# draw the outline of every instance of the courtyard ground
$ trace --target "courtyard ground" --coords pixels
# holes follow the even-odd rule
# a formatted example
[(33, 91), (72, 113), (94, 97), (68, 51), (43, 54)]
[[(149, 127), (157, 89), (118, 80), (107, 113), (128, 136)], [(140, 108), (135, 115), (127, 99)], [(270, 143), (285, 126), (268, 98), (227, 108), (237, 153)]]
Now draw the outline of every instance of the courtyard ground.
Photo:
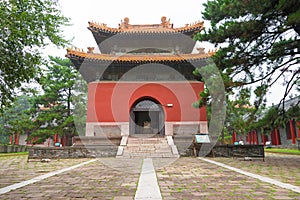
[[(284, 188), (249, 177), (228, 169), (212, 164), (200, 159), (183, 157), (178, 159), (153, 159), (153, 164), (155, 168), (158, 183), (161, 193), (163, 199), (257, 199), (300, 199), (300, 193), (295, 192)], [(76, 168), (50, 177), (0, 195), (0, 199), (108, 199), (122, 200), (129, 199), (134, 199), (142, 167), (143, 159), (127, 159), (101, 158)], [(265, 176), (300, 187), (300, 156), (294, 156), (275, 154), (268, 154), (264, 163), (261, 158), (250, 161), (244, 161), (239, 159), (225, 158), (208, 158), (211, 160), (223, 163), (246, 171)], [(27, 180), (81, 163), (85, 162), (92, 159), (51, 160), (49, 163), (33, 162), (27, 163), (27, 156), (18, 156), (0, 157), (0, 189)]]

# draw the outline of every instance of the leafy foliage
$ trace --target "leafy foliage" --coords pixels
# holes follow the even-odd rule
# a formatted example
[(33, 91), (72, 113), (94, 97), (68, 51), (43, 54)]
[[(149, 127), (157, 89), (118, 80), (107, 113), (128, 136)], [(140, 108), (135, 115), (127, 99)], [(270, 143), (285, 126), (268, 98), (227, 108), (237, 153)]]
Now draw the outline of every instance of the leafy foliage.
[(4, 109), (1, 115), (1, 127), (0, 129), (1, 135), (26, 134), (29, 130), (30, 132), (34, 127), (33, 123), (31, 119), (31, 113), (30, 111), (32, 107), (33, 103), (32, 98), (31, 98), (27, 96), (18, 96), (14, 102), (11, 107), (8, 107)]
[(228, 101), (227, 112), (227, 121), (229, 125), (225, 128), (233, 130), (231, 131), (240, 134), (245, 134), (248, 130), (249, 132), (249, 127), (252, 121), (253, 121), (251, 118), (255, 109), (250, 103), (250, 98), (248, 89), (244, 89), (240, 92), (238, 100)]
[[(41, 142), (48, 138), (53, 136), (54, 134), (67, 135), (71, 138), (76, 132), (74, 121), (74, 116), (73, 114), (74, 106), (72, 103), (72, 99), (75, 94), (75, 84), (78, 78), (78, 73), (71, 63), (69, 59), (62, 59), (58, 57), (50, 57), (50, 65), (47, 66), (47, 70), (44, 76), (40, 79), (40, 83), (45, 93), (35, 98), (36, 112), (36, 119), (35, 117), (36, 128), (29, 137), (32, 138), (38, 138), (37, 142)], [(71, 141), (68, 141), (69, 145), (71, 144)]]
[(57, 45), (64, 45), (67, 41), (62, 36), (60, 26), (67, 24), (68, 19), (62, 16), (58, 8), (57, 1), (53, 0), (4, 0), (0, 2), (0, 55), (1, 59), (0, 63), (1, 67), (0, 74), (0, 107), (2, 108), (10, 104), (14, 96), (14, 88), (20, 88), (23, 82), (28, 82), (36, 76), (43, 61), (41, 54), (41, 49), (50, 43)]
[(209, 1), (205, 4), (204, 19), (210, 20), (212, 27), (204, 32), (197, 35), (196, 39), (203, 41), (208, 41), (217, 45), (223, 43), (223, 47), (216, 54), (213, 59), (221, 72), (224, 79), (225, 86), (228, 92), (236, 88), (246, 87), (250, 85), (255, 86), (255, 107), (257, 108), (265, 102), (263, 100), (268, 90), (280, 79), (284, 78), (286, 89), (283, 99), (288, 95), (299, 79), (299, 72), (300, 22), (300, 2), (297, 0), (250, 0), (243, 1), (235, 0), (217, 0), (213, 1)]
[[(205, 9), (203, 15), (205, 20), (209, 20), (211, 24), (211, 28), (200, 33), (195, 36), (196, 39), (202, 41), (209, 41), (217, 46), (221, 47), (213, 57), (213, 61), (217, 66), (220, 72), (224, 82), (227, 97), (228, 117), (234, 117), (234, 120), (228, 120), (237, 122), (232, 125), (235, 127), (240, 124), (240, 131), (244, 126), (244, 130), (257, 115), (261, 108), (264, 108), (266, 103), (266, 95), (273, 86), (281, 80), (286, 88), (280, 104), (282, 104), (295, 88), (299, 88), (300, 34), (300, 1), (296, 0), (247, 0), (243, 1), (237, 0), (215, 0), (204, 3)], [(238, 101), (248, 98), (254, 94), (253, 107), (248, 114), (247, 122), (244, 122), (243, 110), (237, 112), (231, 109), (232, 108), (229, 96), (234, 95)], [(207, 99), (211, 98), (209, 92), (204, 91), (202, 95)], [(200, 99), (199, 105), (203, 104)]]
[(275, 106), (273, 106), (266, 110), (265, 111), (257, 121), (252, 124), (250, 128), (255, 129), (261, 129), (264, 133), (268, 133), (275, 128), (281, 127), (285, 127), (289, 120), (293, 119), (297, 122), (298, 121), (300, 121), (300, 111), (299, 100), (300, 96), (291, 100), (296, 100), (297, 103), (290, 106), (289, 109), (285, 110), (283, 106), (279, 107)]
[[(49, 56), (50, 62), (39, 81), (43, 90), (43, 94), (36, 95), (35, 93), (32, 97), (22, 96), (17, 97), (10, 107), (5, 108), (0, 119), (2, 123), (1, 122), (0, 130), (2, 134), (19, 134), (30, 133), (30, 137), (28, 138), (33, 144), (42, 143), (48, 138), (53, 138), (54, 133), (63, 136), (67, 135), (71, 140), (71, 136), (76, 135), (75, 122), (80, 125), (81, 132), (84, 132), (86, 106), (86, 91), (87, 85), (78, 75), (78, 71), (74, 68), (69, 59), (65, 59)], [(74, 111), (75, 109), (79, 111), (75, 115)], [(67, 145), (72, 144), (69, 140)], [(74, 102), (73, 97), (77, 100)]]

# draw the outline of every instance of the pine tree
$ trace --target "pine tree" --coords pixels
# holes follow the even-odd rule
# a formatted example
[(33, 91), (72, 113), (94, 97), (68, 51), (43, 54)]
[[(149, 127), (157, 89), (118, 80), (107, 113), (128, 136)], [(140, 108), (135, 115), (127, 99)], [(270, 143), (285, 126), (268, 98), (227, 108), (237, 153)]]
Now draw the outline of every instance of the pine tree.
[[(75, 106), (72, 102), (74, 97), (79, 98), (80, 100), (82, 93), (79, 91), (75, 91), (77, 82), (82, 83), (78, 76), (78, 72), (72, 64), (69, 59), (62, 59), (58, 57), (50, 57), (50, 63), (47, 67), (46, 71), (39, 81), (45, 94), (36, 97), (35, 100), (36, 109), (35, 107), (36, 116), (35, 121), (36, 125), (36, 129), (31, 134), (30, 138), (38, 138), (37, 142), (42, 142), (46, 139), (56, 134), (68, 136), (69, 141), (67, 141), (67, 145), (71, 145), (71, 137), (76, 135), (76, 129), (74, 119), (76, 115), (74, 117), (74, 108), (78, 108), (79, 104)], [(85, 105), (83, 104), (84, 108), (80, 108), (85, 110)], [(81, 85), (82, 87), (86, 87), (86, 85)]]
[(211, 24), (211, 28), (200, 33), (195, 38), (201, 41), (208, 41), (222, 48), (212, 57), (223, 77), (225, 86), (227, 92), (238, 92), (242, 88), (251, 88), (255, 95), (254, 105), (257, 109), (265, 103), (265, 97), (270, 88), (277, 82), (282, 80), (285, 87), (285, 91), (281, 102), (283, 102), (299, 84), (300, 34), (300, 0), (248, 0), (244, 1), (236, 0), (216, 0), (214, 1), (208, 1), (205, 5), (205, 10), (203, 13), (204, 19), (209, 20)]

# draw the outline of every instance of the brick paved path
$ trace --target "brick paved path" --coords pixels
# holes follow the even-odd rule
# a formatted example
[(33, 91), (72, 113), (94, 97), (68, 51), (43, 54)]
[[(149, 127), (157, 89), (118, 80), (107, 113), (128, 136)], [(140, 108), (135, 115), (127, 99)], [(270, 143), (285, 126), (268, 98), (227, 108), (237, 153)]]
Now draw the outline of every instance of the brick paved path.
[(2, 188), (6, 186), (33, 178), (40, 175), (53, 171), (71, 166), (88, 160), (90, 159), (72, 159), (62, 160), (56, 161), (58, 160), (54, 160), (51, 162), (47, 163), (35, 162), (31, 162), (27, 163), (27, 156), (23, 155), (24, 156), (12, 156), (0, 157), (0, 188)]
[(300, 194), (268, 184), (223, 168), (208, 163), (197, 159), (187, 158), (182, 158), (178, 160), (171, 166), (166, 167), (157, 171), (158, 180), (164, 199), (231, 199), (300, 199)]
[[(217, 166), (195, 158), (182, 158), (173, 160), (163, 159), (153, 159), (154, 166), (156, 169), (157, 177), (163, 199), (272, 199), (300, 199), (300, 194), (266, 183), (257, 180)], [(142, 159), (123, 159), (108, 158), (96, 160), (97, 161), (64, 173), (57, 175), (2, 195), (0, 195), (0, 199), (108, 199), (113, 199), (117, 200), (128, 199), (133, 199), (135, 194), (142, 164)], [(15, 157), (10, 157), (0, 158), (0, 179), (1, 187), (18, 182), (29, 179), (47, 172), (73, 165), (88, 160), (83, 159), (51, 161), (50, 163), (30, 162), (26, 163), (26, 156), (19, 156)], [(285, 159), (269, 156), (264, 164), (262, 161), (244, 161), (229, 159), (219, 160), (219, 158), (212, 159), (232, 165), (239, 165), (245, 170), (250, 171), (257, 168), (249, 167), (254, 164), (261, 166), (262, 171), (268, 169), (270, 163), (272, 163), (270, 171), (279, 169), (275, 163)], [(300, 157), (294, 157), (296, 161), (289, 165), (293, 175), (298, 177), (300, 173), (297, 169), (300, 159)], [(297, 184), (297, 180), (289, 182)], [(283, 162), (281, 165), (287, 167)]]
[(252, 161), (244, 161), (241, 159), (215, 158), (211, 160), (217, 161), (249, 172), (250, 172), (269, 177), (274, 179), (300, 187), (300, 156), (293, 155), (275, 154), (267, 153), (267, 155), (264, 163), (261, 159), (255, 159)]

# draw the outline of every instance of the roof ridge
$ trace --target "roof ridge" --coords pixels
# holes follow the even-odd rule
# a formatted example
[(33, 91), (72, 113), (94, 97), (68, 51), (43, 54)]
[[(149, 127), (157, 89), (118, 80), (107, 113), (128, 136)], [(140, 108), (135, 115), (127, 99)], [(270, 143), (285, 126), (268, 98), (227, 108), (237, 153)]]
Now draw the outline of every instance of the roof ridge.
[(163, 23), (159, 24), (136, 24), (134, 25), (126, 23), (125, 25), (119, 24), (119, 27), (117, 28), (107, 26), (107, 24), (103, 23), (99, 23), (91, 21), (88, 22), (89, 26), (88, 28), (92, 30), (97, 29), (105, 32), (120, 33), (124, 32), (137, 33), (155, 33), (174, 32), (178, 32), (180, 33), (185, 31), (198, 30), (200, 31), (204, 28), (203, 23), (204, 25), (204, 21), (199, 21), (189, 24), (184, 25), (186, 26), (175, 28), (173, 28), (173, 23), (171, 26), (170, 24), (164, 25)]

